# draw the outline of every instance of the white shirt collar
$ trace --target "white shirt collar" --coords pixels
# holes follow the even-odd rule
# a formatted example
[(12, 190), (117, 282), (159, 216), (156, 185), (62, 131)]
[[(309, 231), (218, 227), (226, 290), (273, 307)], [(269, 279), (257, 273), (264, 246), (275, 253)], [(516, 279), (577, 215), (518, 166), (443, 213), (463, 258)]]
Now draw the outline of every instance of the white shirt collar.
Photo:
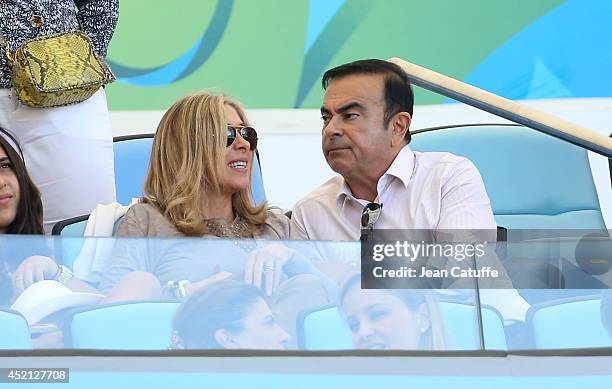
[[(380, 195), (383, 189), (388, 186), (393, 178), (399, 179), (406, 189), (408, 186), (414, 169), (415, 161), (415, 155), (410, 148), (409, 145), (405, 145), (400, 151), (386, 172), (380, 178), (377, 185), (378, 194)], [(340, 175), (341, 183), (336, 198), (336, 202), (339, 207), (342, 207), (348, 199), (354, 198), (351, 191), (343, 177)]]
[(379, 180), (378, 184), (379, 194), (380, 194), (381, 185), (385, 180), (393, 177), (397, 178), (401, 181), (405, 188), (407, 188), (409, 184), (414, 168), (415, 162), (415, 155), (410, 148), (409, 145), (405, 145), (400, 151), (388, 169)]

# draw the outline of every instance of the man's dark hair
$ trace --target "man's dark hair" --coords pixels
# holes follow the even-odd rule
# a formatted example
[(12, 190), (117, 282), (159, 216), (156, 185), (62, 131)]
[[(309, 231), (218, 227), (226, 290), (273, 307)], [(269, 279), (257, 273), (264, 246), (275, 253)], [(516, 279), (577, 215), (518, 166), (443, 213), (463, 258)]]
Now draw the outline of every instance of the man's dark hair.
[[(322, 79), (323, 90), (327, 88), (332, 80), (352, 75), (380, 75), (384, 76), (384, 94), (385, 102), (384, 125), (387, 126), (392, 117), (399, 112), (408, 112), (412, 117), (413, 113), (414, 97), (410, 82), (404, 71), (397, 65), (387, 61), (376, 59), (357, 60), (356, 61), (338, 66), (325, 72)], [(405, 136), (405, 140), (409, 143), (412, 138), (408, 129)]]
[(12, 223), (7, 227), (6, 234), (44, 234), (43, 225), (43, 210), (40, 192), (34, 184), (27, 172), (24, 162), (18, 153), (3, 136), (6, 130), (0, 129), (0, 146), (7, 155), (13, 167), (18, 182), (20, 193), (20, 197), (16, 212), (16, 216)]

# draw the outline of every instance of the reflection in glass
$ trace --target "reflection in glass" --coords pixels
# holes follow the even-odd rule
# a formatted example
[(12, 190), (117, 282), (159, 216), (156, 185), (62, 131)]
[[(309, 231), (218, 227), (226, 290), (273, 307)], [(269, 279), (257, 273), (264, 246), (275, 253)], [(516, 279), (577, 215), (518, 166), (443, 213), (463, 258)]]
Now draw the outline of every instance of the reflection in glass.
[(612, 339), (612, 289), (607, 291), (603, 292), (601, 300), (601, 312), (600, 310), (601, 315), (602, 323), (604, 327), (611, 339)]
[(354, 346), (358, 349), (430, 350), (443, 350), (449, 344), (448, 335), (443, 321), (438, 302), (432, 292), (426, 290), (372, 289), (365, 290), (360, 287), (361, 276), (355, 275), (346, 281), (341, 289), (338, 300), (339, 307), (351, 331)]
[(215, 284), (201, 289), (195, 293), (184, 303), (179, 307), (173, 321), (173, 330), (170, 348), (205, 349), (286, 349), (289, 339), (288, 333), (276, 323), (274, 316), (265, 300), (265, 296), (258, 288), (242, 283), (229, 281)]

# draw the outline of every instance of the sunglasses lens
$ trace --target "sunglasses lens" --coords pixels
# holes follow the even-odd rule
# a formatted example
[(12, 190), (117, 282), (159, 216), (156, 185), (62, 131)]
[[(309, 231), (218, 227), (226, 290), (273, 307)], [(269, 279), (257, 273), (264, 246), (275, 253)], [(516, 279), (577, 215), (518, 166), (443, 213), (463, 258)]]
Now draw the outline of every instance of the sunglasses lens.
[(236, 138), (236, 133), (238, 132), (242, 138), (246, 140), (250, 145), (250, 150), (255, 150), (257, 146), (258, 139), (256, 130), (251, 127), (232, 127), (228, 126), (227, 131), (227, 143), (226, 147), (232, 145)]
[(240, 133), (242, 137), (249, 142), (251, 150), (255, 150), (257, 146), (258, 137), (256, 132), (254, 128), (248, 127), (246, 127), (241, 130), (245, 131)]
[(236, 137), (236, 129), (232, 127), (228, 127), (227, 130), (227, 140), (226, 147), (228, 147), (233, 144), (234, 141)]

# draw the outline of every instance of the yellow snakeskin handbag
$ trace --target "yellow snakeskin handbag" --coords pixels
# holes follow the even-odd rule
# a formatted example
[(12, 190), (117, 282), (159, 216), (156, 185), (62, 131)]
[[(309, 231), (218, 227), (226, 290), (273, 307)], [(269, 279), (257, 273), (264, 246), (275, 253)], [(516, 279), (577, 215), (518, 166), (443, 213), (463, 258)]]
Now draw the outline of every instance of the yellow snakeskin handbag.
[(19, 100), (27, 106), (39, 108), (57, 107), (82, 102), (98, 91), (100, 87), (114, 80), (111, 72), (107, 65), (97, 57), (92, 44), (88, 36), (81, 32), (70, 32), (38, 37), (27, 41), (11, 56), (5, 45), (5, 51), (12, 67), (12, 80)]

